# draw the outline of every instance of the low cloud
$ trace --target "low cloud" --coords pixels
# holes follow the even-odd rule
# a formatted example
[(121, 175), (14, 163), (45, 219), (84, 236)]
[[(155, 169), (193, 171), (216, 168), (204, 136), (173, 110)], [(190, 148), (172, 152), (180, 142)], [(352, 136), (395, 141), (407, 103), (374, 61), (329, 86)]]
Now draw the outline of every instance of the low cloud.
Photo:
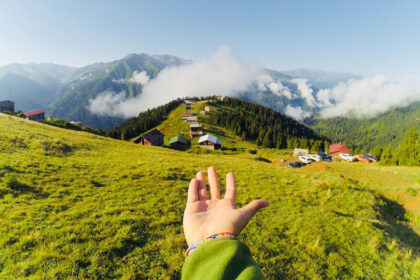
[(261, 73), (261, 69), (255, 66), (243, 64), (233, 56), (229, 48), (225, 47), (221, 47), (216, 53), (207, 58), (199, 59), (191, 63), (176, 67), (168, 67), (163, 69), (156, 78), (147, 83), (143, 88), (142, 92), (139, 96), (132, 98), (126, 98), (124, 93), (118, 93), (106, 92), (98, 95), (96, 98), (89, 101), (88, 109), (93, 113), (100, 115), (127, 117), (138, 115), (141, 111), (164, 104), (174, 99), (190, 96), (208, 96), (214, 94), (224, 96), (235, 96), (240, 92), (246, 91), (255, 80)]
[(277, 81), (272, 78), (268, 75), (267, 74), (263, 74), (258, 77), (256, 81), (257, 87), (258, 90), (263, 91), (270, 91), (274, 94), (278, 96), (283, 96), (287, 98), (288, 99), (292, 99), (296, 97), (287, 86), (283, 85), (281, 81), (277, 80)]
[(127, 79), (114, 79), (113, 82), (120, 83), (135, 83), (140, 84), (144, 86), (145, 85), (149, 82), (150, 78), (147, 73), (146, 71), (138, 72), (139, 71), (134, 71), (131, 78)]
[(126, 94), (125, 92), (116, 93), (112, 91), (106, 91), (101, 93), (94, 99), (89, 100), (88, 110), (93, 114), (110, 116), (115, 117), (121, 117), (122, 115), (120, 113), (121, 109), (120, 105), (127, 101)]
[(153, 81), (146, 72), (134, 72), (131, 78), (127, 79), (116, 80), (115, 82), (128, 83), (137, 83), (143, 85), (142, 93), (136, 97), (128, 97), (125, 92), (118, 93), (110, 91), (103, 92), (89, 102), (88, 108), (93, 114), (128, 118), (136, 115), (150, 108), (162, 105), (174, 99), (194, 96), (198, 97), (211, 95), (236, 96), (244, 92), (256, 93), (256, 91), (269, 92), (289, 100), (303, 100), (309, 111), (304, 111), (302, 107), (287, 105), (284, 113), (300, 121), (317, 111), (322, 118), (345, 116), (361, 118), (375, 116), (394, 107), (406, 106), (411, 102), (420, 100), (420, 80), (412, 77), (393, 79), (380, 75), (358, 79), (353, 79), (339, 84), (335, 87), (317, 90), (312, 87), (308, 80), (299, 78), (290, 80), (293, 85), (289, 87), (265, 73), (262, 68), (254, 65), (244, 64), (234, 57), (229, 48), (221, 47), (217, 52), (206, 58), (202, 58), (188, 64), (164, 68)]
[(374, 76), (356, 80), (352, 79), (344, 83), (342, 83), (331, 89), (325, 89), (318, 93), (318, 99), (322, 100), (321, 115), (322, 118), (330, 118), (340, 116), (347, 116), (359, 118), (372, 117), (384, 112), (393, 107), (400, 107), (405, 106), (414, 101), (420, 101), (420, 84), (419, 79), (411, 77), (392, 79), (379, 74)]
[(312, 107), (316, 107), (317, 105), (317, 103), (313, 94), (313, 89), (312, 89), (310, 84), (309, 84), (307, 79), (303, 79), (297, 78), (299, 79), (293, 79), (292, 82), (296, 84), (299, 92), (301, 96), (306, 102), (308, 106)]
[(302, 120), (305, 118), (310, 116), (312, 114), (309, 112), (307, 112), (303, 110), (301, 106), (294, 107), (288, 104), (285, 110), (285, 114), (297, 120)]

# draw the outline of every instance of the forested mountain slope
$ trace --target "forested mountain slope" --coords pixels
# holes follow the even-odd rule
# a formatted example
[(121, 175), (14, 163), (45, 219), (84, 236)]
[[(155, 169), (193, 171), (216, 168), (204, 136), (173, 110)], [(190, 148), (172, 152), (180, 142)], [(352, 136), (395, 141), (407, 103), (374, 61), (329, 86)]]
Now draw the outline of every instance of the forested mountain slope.
[(355, 119), (340, 117), (336, 118), (324, 119), (311, 118), (305, 120), (305, 123), (319, 133), (326, 136), (335, 141), (340, 141), (350, 146), (355, 149), (359, 147), (368, 151), (379, 145), (384, 146), (390, 144), (395, 147), (400, 143), (405, 134), (411, 127), (420, 130), (420, 102), (416, 102), (406, 107), (400, 108), (395, 108), (374, 118), (359, 119)]

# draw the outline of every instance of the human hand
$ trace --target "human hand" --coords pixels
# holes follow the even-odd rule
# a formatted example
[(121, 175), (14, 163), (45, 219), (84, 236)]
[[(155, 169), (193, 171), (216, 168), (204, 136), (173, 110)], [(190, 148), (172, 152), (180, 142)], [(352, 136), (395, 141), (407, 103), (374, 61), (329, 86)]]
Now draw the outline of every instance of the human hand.
[(192, 179), (189, 186), (188, 195), (188, 199), (184, 215), (183, 223), (186, 240), (189, 245), (194, 242), (219, 233), (229, 232), (237, 236), (246, 226), (257, 211), (269, 205), (266, 200), (254, 200), (242, 208), (235, 209), (236, 191), (236, 185), (233, 173), (227, 173), (226, 178), (226, 192), (223, 199), (220, 198), (220, 189), (217, 174), (214, 167), (208, 167), (209, 193), (209, 197), (207, 194), (204, 172), (198, 172), (196, 178)]

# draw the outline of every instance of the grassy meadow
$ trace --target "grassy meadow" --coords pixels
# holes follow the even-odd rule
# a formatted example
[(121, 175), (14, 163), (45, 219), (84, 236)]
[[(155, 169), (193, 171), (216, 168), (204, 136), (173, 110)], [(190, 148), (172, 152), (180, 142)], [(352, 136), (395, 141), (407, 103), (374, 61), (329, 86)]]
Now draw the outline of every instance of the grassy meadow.
[[(258, 161), (246, 149), (254, 148), (253, 144), (242, 142), (239, 154), (195, 154), (156, 147), (146, 147), (78, 131), (67, 130), (0, 114), (0, 279), (180, 279), (186, 244), (182, 229), (182, 218), (186, 200), (189, 180), (199, 171), (213, 165), (217, 169), (223, 185), (225, 172), (234, 171), (238, 185), (237, 205), (241, 206), (256, 198), (266, 198), (271, 205), (257, 214), (239, 238), (249, 246), (267, 279), (420, 279), (420, 274), (420, 168), (384, 167), (376, 165), (337, 163), (316, 163), (301, 169), (287, 169), (275, 158), (288, 157), (289, 152), (258, 149), (257, 154), (272, 159), (272, 163)], [(162, 123), (168, 136), (184, 124)], [(223, 138), (229, 148), (241, 139)], [(178, 118), (175, 112), (170, 118)]]

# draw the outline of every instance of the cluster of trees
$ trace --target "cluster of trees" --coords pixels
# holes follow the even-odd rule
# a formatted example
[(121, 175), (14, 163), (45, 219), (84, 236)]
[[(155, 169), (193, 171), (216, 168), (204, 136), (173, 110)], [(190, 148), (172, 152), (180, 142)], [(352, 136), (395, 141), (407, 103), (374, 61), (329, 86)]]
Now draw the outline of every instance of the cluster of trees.
[(284, 115), (267, 107), (234, 98), (225, 97), (223, 100), (213, 99), (209, 103), (214, 106), (225, 107), (225, 110), (217, 110), (210, 115), (210, 121), (233, 132), (244, 139), (254, 141), (257, 145), (270, 148), (307, 148), (320, 151), (328, 147), (328, 139), (319, 135), (314, 131), (291, 118)]
[(380, 159), (380, 163), (384, 165), (395, 165), (416, 166), (420, 166), (420, 131), (416, 130), (415, 128), (411, 128), (405, 135), (401, 143), (397, 148), (393, 149), (390, 144), (385, 147), (378, 146), (371, 150), (371, 153)]
[(120, 125), (115, 127), (110, 130), (106, 130), (102, 133), (106, 136), (114, 138), (123, 140), (131, 138), (139, 135), (157, 126), (163, 122), (168, 117), (169, 113), (178, 107), (183, 101), (180, 99), (176, 99), (164, 105), (151, 109), (141, 113), (136, 117), (129, 119)]

